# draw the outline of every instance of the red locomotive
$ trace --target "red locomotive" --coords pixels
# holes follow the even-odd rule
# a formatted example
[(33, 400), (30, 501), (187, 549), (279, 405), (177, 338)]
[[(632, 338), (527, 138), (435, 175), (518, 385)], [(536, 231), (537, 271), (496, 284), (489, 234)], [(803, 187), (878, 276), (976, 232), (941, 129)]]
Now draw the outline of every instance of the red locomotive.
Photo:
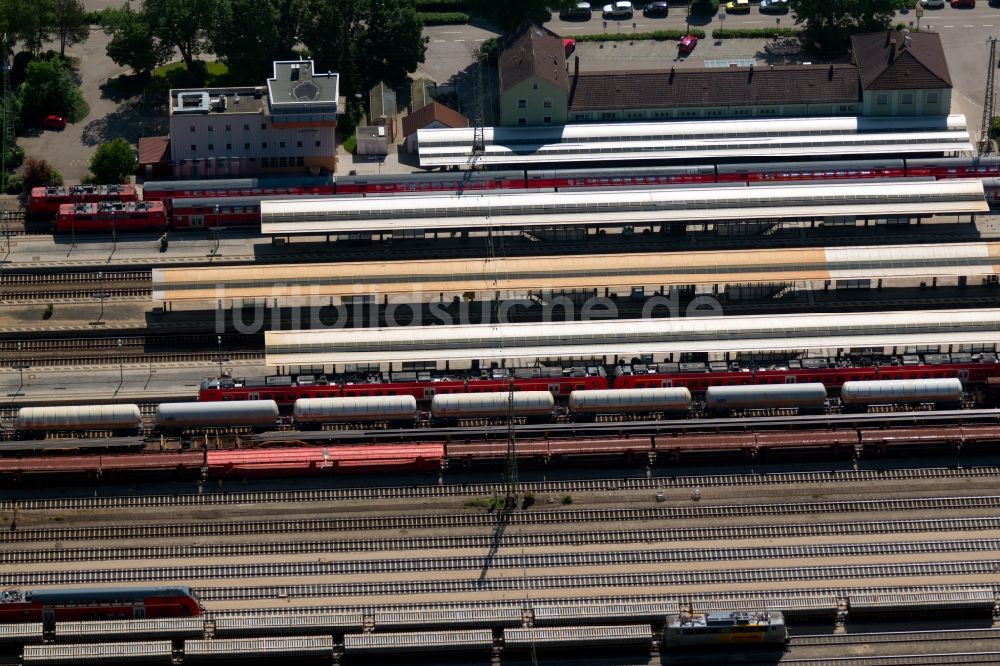
[(49, 625), (59, 622), (73, 621), (189, 617), (200, 616), (201, 608), (197, 597), (190, 587), (133, 587), (123, 588), (12, 590), (0, 592), (0, 623), (42, 622)]
[(56, 231), (62, 233), (114, 232), (119, 233), (126, 233), (148, 231), (163, 231), (167, 226), (167, 214), (163, 202), (97, 202), (95, 203), (63, 204), (59, 209), (56, 219)]
[(36, 187), (31, 190), (27, 205), (27, 212), (29, 216), (55, 216), (63, 204), (88, 203), (105, 201), (124, 202), (131, 202), (139, 200), (134, 185), (126, 184), (124, 185), (77, 185), (69, 187)]

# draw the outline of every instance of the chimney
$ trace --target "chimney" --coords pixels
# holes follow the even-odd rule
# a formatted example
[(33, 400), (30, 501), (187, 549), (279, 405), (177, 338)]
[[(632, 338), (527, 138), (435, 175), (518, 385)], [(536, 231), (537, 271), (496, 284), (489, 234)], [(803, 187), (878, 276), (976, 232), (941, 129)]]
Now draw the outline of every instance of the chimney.
[(579, 73), (579, 69), (580, 59), (578, 54), (574, 58), (574, 78), (578, 77)]
[(828, 75), (828, 80), (831, 81), (833, 80), (834, 72), (834, 68), (832, 64), (829, 66)]

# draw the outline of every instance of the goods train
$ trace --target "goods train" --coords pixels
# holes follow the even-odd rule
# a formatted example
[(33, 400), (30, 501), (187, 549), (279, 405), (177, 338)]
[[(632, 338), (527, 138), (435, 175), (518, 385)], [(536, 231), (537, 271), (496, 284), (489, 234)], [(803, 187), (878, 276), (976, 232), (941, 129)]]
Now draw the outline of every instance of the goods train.
[[(709, 387), (703, 403), (695, 403), (688, 388), (572, 390), (565, 409), (557, 408), (554, 394), (548, 391), (487, 392), (433, 395), (426, 420), (435, 425), (453, 425), (463, 421), (504, 418), (509, 414), (529, 422), (546, 422), (564, 417), (575, 421), (590, 421), (598, 417), (645, 416), (665, 415), (681, 418), (703, 406), (705, 414), (745, 413), (773, 409), (796, 410), (800, 413), (824, 411), (828, 405), (827, 386), (816, 384), (800, 384)], [(232, 401), (168, 403), (158, 405), (154, 428), (165, 435), (198, 430), (236, 428), (263, 431), (280, 425), (279, 405), (271, 398)], [(414, 396), (297, 398), (292, 407), (292, 422), (306, 431), (326, 424), (385, 423), (413, 427), (424, 417)], [(840, 388), (840, 404), (846, 409), (863, 410), (869, 407), (919, 404), (940, 407), (960, 407), (964, 396), (961, 380), (939, 379), (847, 381)], [(17, 415), (14, 436), (21, 439), (44, 432), (118, 432), (124, 427), (134, 427), (132, 420), (140, 408), (134, 404), (36, 408), (21, 408)]]
[(57, 622), (126, 619), (146, 619), (201, 616), (201, 608), (197, 597), (190, 587), (120, 587), (119, 588), (16, 590), (0, 591), (0, 623), (41, 622), (49, 626)]
[(663, 388), (684, 388), (701, 397), (712, 386), (823, 384), (829, 390), (838, 390), (847, 381), (957, 378), (965, 385), (980, 387), (991, 377), (1000, 377), (1000, 363), (994, 353), (929, 354), (894, 357), (874, 357), (857, 362), (830, 358), (793, 359), (781, 367), (762, 367), (734, 363), (718, 365), (695, 362), (617, 365), (606, 368), (600, 365), (563, 367), (551, 366), (513, 369), (510, 379), (498, 371), (486, 371), (466, 376), (454, 373), (414, 372), (377, 373), (363, 376), (306, 375), (268, 377), (258, 381), (236, 378), (208, 379), (201, 383), (198, 401), (274, 399), (285, 411), (299, 398), (382, 396), (411, 396), (425, 406), (436, 395), (464, 393), (507, 392), (512, 382), (515, 391), (548, 391), (562, 402), (574, 391), (587, 390)]
[(753, 643), (758, 644), (783, 645), (788, 639), (788, 633), (782, 612), (765, 612), (699, 613), (685, 613), (668, 615), (664, 634), (664, 641), (667, 646), (674, 647), (739, 644)]
[[(983, 178), (989, 202), (1000, 203), (1000, 158), (915, 158), (875, 160), (767, 163), (549, 170), (526, 170), (425, 173), (376, 176), (333, 176), (149, 182), (144, 185), (144, 201), (164, 203), (167, 213), (166, 218), (155, 217), (142, 227), (134, 225), (122, 227), (125, 232), (208, 227), (250, 227), (260, 225), (260, 200), (308, 196), (451, 192), (507, 189), (511, 190), (626, 187), (655, 187), (720, 183), (757, 183), (882, 178)], [(54, 215), (61, 203), (82, 203), (96, 200), (127, 201), (109, 193), (85, 199), (82, 194), (65, 202), (66, 194), (49, 193), (45, 188), (36, 188), (29, 203), (29, 214), (36, 215)], [(56, 231), (112, 231), (111, 219), (91, 223), (84, 228), (72, 222), (72, 215), (68, 214)]]

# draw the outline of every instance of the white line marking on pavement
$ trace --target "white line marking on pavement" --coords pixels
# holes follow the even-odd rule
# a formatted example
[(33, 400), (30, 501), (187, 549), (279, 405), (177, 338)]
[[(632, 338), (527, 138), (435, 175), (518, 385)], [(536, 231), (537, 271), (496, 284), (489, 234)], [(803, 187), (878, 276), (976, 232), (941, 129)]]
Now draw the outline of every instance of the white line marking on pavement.
[(432, 40), (434, 44), (435, 43), (443, 43), (447, 40), (438, 39)]
[(463, 39), (456, 39), (455, 42), (464, 42), (467, 40)]

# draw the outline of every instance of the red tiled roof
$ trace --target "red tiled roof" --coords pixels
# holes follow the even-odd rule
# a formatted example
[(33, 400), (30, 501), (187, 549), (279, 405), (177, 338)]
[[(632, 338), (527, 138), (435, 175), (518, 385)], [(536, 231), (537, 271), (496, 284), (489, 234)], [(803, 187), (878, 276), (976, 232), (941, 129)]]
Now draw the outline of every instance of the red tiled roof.
[(913, 32), (905, 34), (900, 31), (887, 31), (852, 36), (853, 59), (860, 71), (864, 90), (890, 90), (951, 88), (952, 84), (940, 37), (937, 33)]
[(169, 161), (169, 156), (170, 138), (167, 136), (157, 136), (153, 137), (143, 137), (138, 140), (139, 164), (154, 164), (163, 163)]
[(698, 69), (678, 69), (665, 71), (619, 72), (607, 73), (601, 72), (581, 73), (570, 81), (569, 111), (612, 109), (764, 105), (773, 104), (828, 103), (857, 103), (860, 99), (858, 69), (851, 65), (789, 66), (762, 68)]
[(469, 127), (469, 120), (464, 115), (438, 102), (434, 101), (411, 113), (402, 119), (403, 136), (407, 137), (420, 129), (425, 127), (436, 120), (449, 128)]

